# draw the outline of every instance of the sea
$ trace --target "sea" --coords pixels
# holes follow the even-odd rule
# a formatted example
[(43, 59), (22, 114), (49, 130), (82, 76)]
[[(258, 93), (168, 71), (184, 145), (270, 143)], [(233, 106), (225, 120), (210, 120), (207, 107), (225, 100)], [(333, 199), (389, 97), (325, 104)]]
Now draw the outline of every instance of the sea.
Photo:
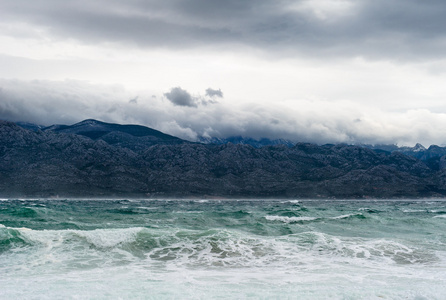
[(258, 200), (178, 199), (64, 199), (2, 199), (0, 203), (0, 299), (418, 299), (446, 299), (446, 201), (434, 199), (412, 200), (291, 200), (269, 199)]

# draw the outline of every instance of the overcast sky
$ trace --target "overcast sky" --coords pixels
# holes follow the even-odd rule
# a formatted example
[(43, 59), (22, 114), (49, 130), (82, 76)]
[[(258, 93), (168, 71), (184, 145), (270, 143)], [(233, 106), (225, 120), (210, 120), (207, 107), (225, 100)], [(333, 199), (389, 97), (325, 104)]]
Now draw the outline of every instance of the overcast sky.
[(112, 122), (142, 124), (192, 141), (199, 136), (227, 137), (233, 135), (290, 139), (296, 141), (323, 143), (395, 143), (402, 145), (425, 144), (446, 145), (446, 1), (442, 0), (282, 0), (129, 0), (125, 1), (111, 0), (0, 0), (0, 119), (32, 122), (44, 125), (59, 123), (70, 124), (89, 118)]

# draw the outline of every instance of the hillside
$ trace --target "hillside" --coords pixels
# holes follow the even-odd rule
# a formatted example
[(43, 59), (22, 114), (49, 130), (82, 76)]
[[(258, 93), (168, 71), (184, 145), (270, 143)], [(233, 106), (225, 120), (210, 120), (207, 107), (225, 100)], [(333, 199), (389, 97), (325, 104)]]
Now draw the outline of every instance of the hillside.
[[(0, 197), (49, 197), (53, 196), (68, 197), (125, 197), (226, 197), (347, 198), (442, 197), (446, 195), (446, 173), (444, 167), (444, 156), (438, 157), (438, 163), (429, 165), (417, 158), (398, 152), (379, 151), (357, 146), (341, 145), (319, 145), (299, 143), (292, 147), (280, 145), (255, 148), (249, 145), (235, 145), (230, 143), (221, 145), (194, 144), (160, 133), (154, 141), (146, 129), (117, 125), (115, 130), (107, 131), (110, 125), (93, 122), (94, 130), (88, 131), (88, 120), (71, 127), (47, 128), (35, 131), (25, 129), (10, 122), (0, 121)], [(138, 148), (128, 141), (148, 137), (153, 140), (149, 143), (137, 143)], [(105, 137), (113, 133), (114, 142)], [(93, 135), (102, 130), (107, 133)]]

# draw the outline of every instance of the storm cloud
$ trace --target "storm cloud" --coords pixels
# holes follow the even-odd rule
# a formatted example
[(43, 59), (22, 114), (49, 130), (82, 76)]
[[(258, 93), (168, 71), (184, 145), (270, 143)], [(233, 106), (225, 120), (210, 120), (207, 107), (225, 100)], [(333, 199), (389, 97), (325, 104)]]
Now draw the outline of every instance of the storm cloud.
[(179, 87), (175, 87), (170, 90), (170, 92), (164, 94), (164, 95), (172, 104), (180, 106), (197, 107), (197, 104), (195, 99), (185, 90)]
[(445, 49), (446, 29), (446, 2), (439, 0), (422, 1), (414, 0), (364, 0), (360, 1), (346, 0), (252, 0), (238, 1), (200, 0), (146, 1), (130, 0), (125, 2), (116, 0), (76, 1), (41, 0), (23, 2), (11, 0), (3, 0), (0, 5), (0, 33), (13, 36), (24, 36), (32, 34), (48, 35), (53, 39), (73, 39), (87, 44), (112, 43), (134, 45), (145, 48), (165, 48), (178, 49), (204, 47), (219, 49), (232, 49), (236, 47), (250, 47), (281, 55), (293, 55), (297, 53), (313, 56), (358, 56), (389, 59), (434, 59), (442, 56)]

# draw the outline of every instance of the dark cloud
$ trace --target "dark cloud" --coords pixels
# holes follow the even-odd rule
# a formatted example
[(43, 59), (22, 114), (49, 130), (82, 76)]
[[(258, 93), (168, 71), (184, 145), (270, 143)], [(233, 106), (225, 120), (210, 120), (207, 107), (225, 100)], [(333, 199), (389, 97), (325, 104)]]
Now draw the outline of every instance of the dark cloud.
[(214, 89), (209, 88), (207, 89), (206, 90), (206, 96), (213, 98), (211, 97), (217, 97), (221, 98), (223, 97), (223, 93), (222, 93), (221, 89), (216, 90)]
[(277, 55), (294, 55), (298, 53), (310, 55), (357, 56), (398, 59), (436, 57), (443, 57), (445, 52), (446, 26), (446, 2), (442, 0), (421, 1), (417, 0), (364, 0), (360, 1), (346, 0), (321, 1), (317, 0), (247, 0), (241, 1), (200, 0), (144, 1), (136, 0), (120, 1), (116, 0), (76, 1), (41, 0), (28, 1), (2, 0), (0, 7), (1, 23), (8, 24), (8, 34), (13, 34), (14, 24), (25, 24), (62, 39), (75, 39), (88, 43), (112, 42), (143, 47), (168, 47), (174, 49), (182, 49), (186, 47), (208, 47), (234, 49), (238, 44), (258, 48)]
[(164, 94), (167, 99), (173, 104), (178, 106), (197, 107), (197, 103), (195, 99), (185, 90), (179, 87), (174, 87), (176, 88), (172, 88), (170, 92)]

